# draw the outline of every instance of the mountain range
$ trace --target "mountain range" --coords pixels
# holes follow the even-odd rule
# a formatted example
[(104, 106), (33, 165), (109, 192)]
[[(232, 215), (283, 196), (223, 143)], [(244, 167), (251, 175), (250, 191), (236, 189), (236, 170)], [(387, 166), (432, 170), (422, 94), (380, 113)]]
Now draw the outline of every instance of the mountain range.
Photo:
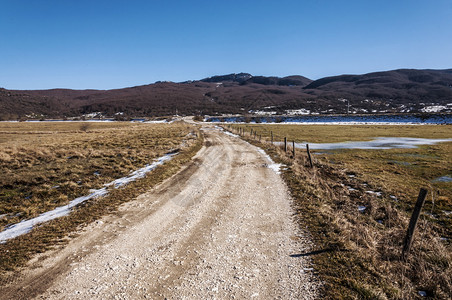
[(333, 114), (346, 113), (348, 108), (350, 113), (394, 113), (452, 111), (452, 69), (433, 70), (400, 69), (396, 70), (370, 73), (362, 75), (341, 75), (312, 80), (302, 76), (274, 77), (256, 76), (246, 73), (231, 74), (211, 77), (204, 79), (177, 83), (173, 82), (157, 82), (152, 84), (112, 90), (81, 90), (61, 89), (39, 90), (8, 90), (0, 87), (0, 119), (5, 120), (25, 118), (56, 118), (90, 116), (112, 117), (116, 116), (131, 117), (147, 117), (171, 115), (226, 114), (249, 114), (326, 113)]

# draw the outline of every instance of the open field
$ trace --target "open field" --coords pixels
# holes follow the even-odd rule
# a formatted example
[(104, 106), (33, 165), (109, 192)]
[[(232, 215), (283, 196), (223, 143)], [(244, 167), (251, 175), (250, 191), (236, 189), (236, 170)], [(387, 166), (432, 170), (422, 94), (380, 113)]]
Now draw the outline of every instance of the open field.
[(191, 158), (201, 145), (197, 128), (184, 123), (161, 124), (127, 123), (49, 122), (38, 123), (0, 123), (0, 230), (4, 229), (7, 225), (35, 217), (42, 213), (66, 204), (75, 198), (89, 194), (89, 190), (102, 188), (104, 184), (125, 176), (171, 151), (179, 151), (179, 155), (162, 167), (159, 167), (145, 178), (131, 183), (124, 188), (112, 190), (107, 197), (90, 200), (76, 209), (70, 216), (49, 222), (37, 228), (27, 235), (16, 238), (0, 246), (0, 271), (11, 270), (20, 265), (33, 253), (40, 252), (55, 244), (61, 243), (65, 234), (74, 230), (79, 225), (87, 223), (115, 209), (120, 203), (130, 200), (178, 170), (179, 166)]
[[(390, 298), (403, 299), (419, 297), (423, 294), (438, 299), (448, 299), (452, 294), (452, 249), (451, 245), (452, 231), (452, 183), (435, 180), (452, 173), (452, 142), (421, 146), (414, 149), (365, 150), (355, 149), (313, 151), (314, 169), (308, 168), (305, 150), (297, 149), (295, 160), (290, 153), (286, 154), (280, 147), (273, 147), (267, 143), (259, 143), (259, 134), (266, 141), (270, 140), (270, 132), (273, 131), (275, 141), (280, 141), (286, 136), (290, 142), (326, 143), (365, 140), (371, 140), (376, 137), (452, 138), (452, 126), (401, 126), (267, 125), (232, 125), (233, 131), (240, 127), (246, 131), (245, 138), (261, 146), (287, 167), (283, 175), (292, 192), (300, 216), (299, 221), (302, 228), (307, 228), (314, 237), (318, 251), (314, 251), (313, 257), (318, 271), (326, 283), (325, 294), (331, 298)], [(409, 218), (420, 187), (429, 189), (427, 200), (418, 226), (411, 254), (405, 263), (400, 260), (401, 249)], [(257, 140), (251, 139), (249, 135), (250, 129), (257, 131)]]

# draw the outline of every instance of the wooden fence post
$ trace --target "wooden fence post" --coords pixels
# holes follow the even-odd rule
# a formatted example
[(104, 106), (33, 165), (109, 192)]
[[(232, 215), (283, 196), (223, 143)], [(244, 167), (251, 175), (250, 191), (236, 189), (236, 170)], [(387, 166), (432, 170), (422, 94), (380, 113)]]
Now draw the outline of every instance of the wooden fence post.
[(294, 151), (292, 151), (293, 153), (293, 157), (295, 160), (295, 143), (294, 140), (292, 144), (293, 148), (292, 150)]
[(288, 138), (284, 137), (284, 149), (287, 154), (287, 139)]
[(307, 152), (310, 165), (311, 169), (313, 166), (312, 160), (309, 148), (309, 146), (310, 145), (306, 144)]
[(411, 246), (418, 219), (419, 218), (422, 207), (424, 204), (427, 193), (427, 190), (421, 188), (415, 206), (413, 213), (411, 217), (410, 221), (404, 242), (404, 245), (401, 258), (405, 260), (410, 250)]

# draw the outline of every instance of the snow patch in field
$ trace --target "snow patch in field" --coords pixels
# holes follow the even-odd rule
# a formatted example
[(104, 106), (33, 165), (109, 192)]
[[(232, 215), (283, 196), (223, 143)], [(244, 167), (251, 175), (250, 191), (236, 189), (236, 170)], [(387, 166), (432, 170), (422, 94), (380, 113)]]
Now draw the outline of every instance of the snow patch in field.
[(370, 191), (366, 191), (366, 193), (380, 197), (382, 194), (383, 193), (379, 192), (368, 190)]
[(157, 124), (168, 123), (168, 124), (173, 122), (174, 121), (169, 121), (165, 119), (166, 120), (153, 120), (142, 122), (144, 123), (153, 124)]
[(83, 196), (70, 201), (68, 205), (58, 207), (51, 211), (43, 213), (37, 217), (27, 220), (25, 220), (7, 227), (4, 231), (0, 232), (0, 244), (4, 243), (8, 240), (27, 233), (32, 230), (34, 226), (54, 219), (68, 215), (70, 213), (72, 208), (81, 203), (94, 198), (106, 196), (108, 193), (107, 187), (112, 186), (117, 189), (118, 188), (126, 185), (131, 182), (144, 177), (149, 172), (153, 170), (158, 166), (163, 164), (171, 159), (177, 153), (169, 153), (159, 158), (151, 164), (144, 167), (133, 172), (129, 175), (125, 177), (117, 179), (104, 185), (104, 188), (91, 190), (89, 195)]
[(450, 107), (442, 105), (433, 105), (431, 106), (426, 106), (420, 110), (423, 111), (421, 112), (434, 113), (441, 112), (449, 108), (451, 108)]
[(290, 115), (307, 115), (311, 114), (311, 111), (303, 108), (300, 109), (286, 110), (286, 113)]

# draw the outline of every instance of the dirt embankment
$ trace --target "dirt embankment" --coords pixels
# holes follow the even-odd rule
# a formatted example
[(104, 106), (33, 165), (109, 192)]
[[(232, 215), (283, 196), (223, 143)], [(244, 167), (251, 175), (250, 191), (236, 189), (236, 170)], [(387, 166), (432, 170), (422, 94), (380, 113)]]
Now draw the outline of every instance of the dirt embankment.
[(205, 128), (206, 145), (184, 170), (155, 188), (121, 207), (118, 214), (107, 216), (91, 225), (64, 248), (44, 255), (31, 263), (35, 268), (27, 272), (22, 280), (10, 286), (0, 295), (1, 299), (35, 298), (40, 299), (138, 299), (142, 298), (163, 299), (203, 299), (208, 298), (231, 299), (311, 299), (315, 298), (318, 283), (310, 268), (310, 262), (303, 255), (308, 249), (309, 241), (299, 233), (292, 219), (291, 201), (287, 189), (279, 175), (268, 166), (269, 160), (253, 146), (237, 138), (226, 135), (212, 128)]

